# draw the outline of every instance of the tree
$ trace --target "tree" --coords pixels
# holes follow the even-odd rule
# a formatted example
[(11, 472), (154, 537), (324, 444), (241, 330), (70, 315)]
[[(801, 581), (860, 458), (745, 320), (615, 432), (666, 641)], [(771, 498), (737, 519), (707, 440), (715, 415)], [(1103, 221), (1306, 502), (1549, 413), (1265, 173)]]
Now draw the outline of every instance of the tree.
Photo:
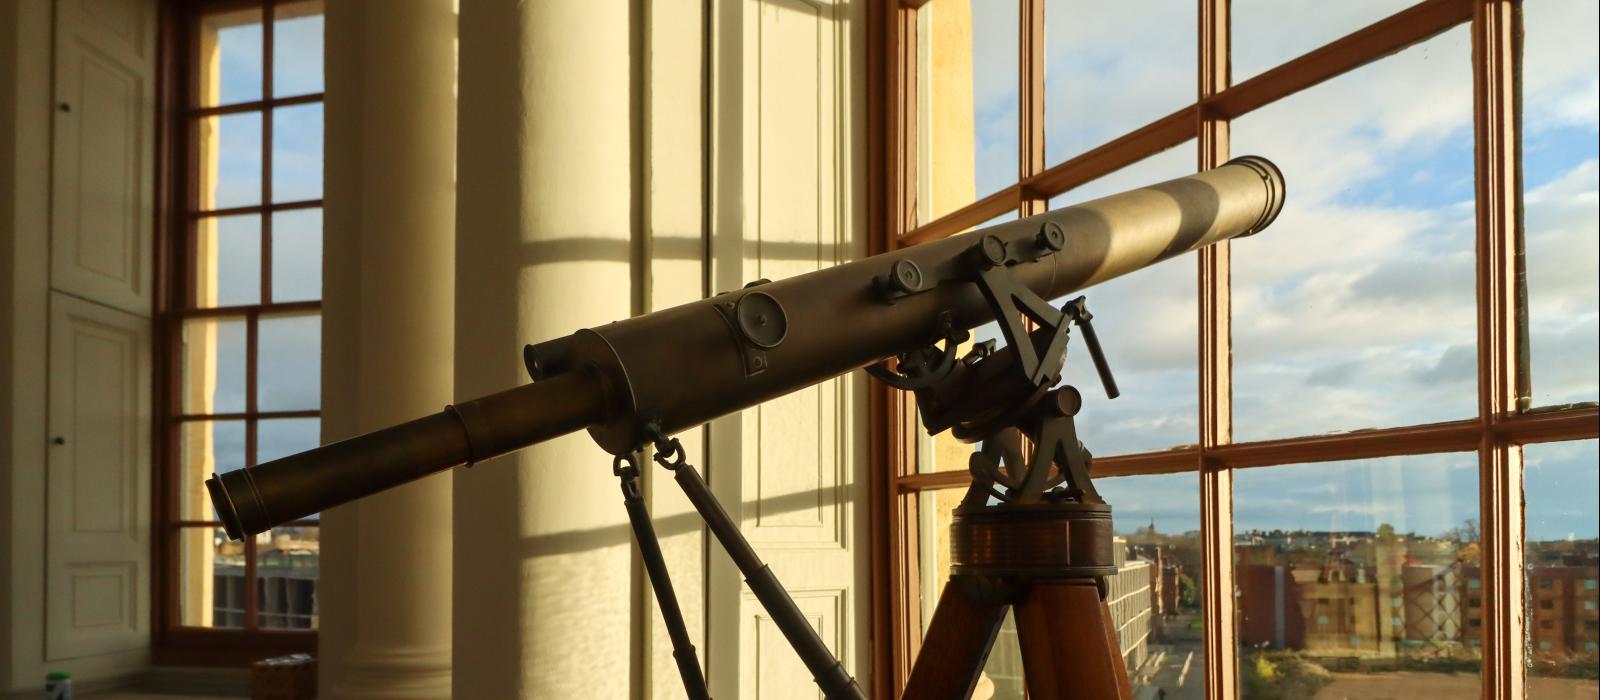
[(1196, 583), (1189, 575), (1180, 573), (1177, 578), (1179, 605), (1179, 609), (1198, 609), (1200, 605), (1200, 593)]

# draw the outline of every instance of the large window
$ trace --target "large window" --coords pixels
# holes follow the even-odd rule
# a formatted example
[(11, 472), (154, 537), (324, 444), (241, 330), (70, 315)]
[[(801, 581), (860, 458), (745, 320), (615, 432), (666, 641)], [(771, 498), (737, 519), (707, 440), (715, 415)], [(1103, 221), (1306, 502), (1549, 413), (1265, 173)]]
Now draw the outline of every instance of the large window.
[(218, 649), (310, 649), (317, 624), (318, 527), (315, 517), (236, 542), (226, 540), (202, 483), (213, 474), (242, 469), (315, 446), (319, 443), (322, 210), (323, 13), (321, 1), (194, 2), (169, 22), (169, 89), (171, 190), (165, 249), (162, 355), (167, 378), (162, 404), (162, 580), (157, 601), (162, 649), (181, 661)]
[[(1190, 3), (1104, 3), (1068, 0), (904, 0), (876, 17), (874, 153), (883, 201), (873, 203), (879, 250), (908, 246), (1205, 169), (1247, 152), (1271, 158), (1284, 169), (1290, 196), (1273, 229), (1086, 290), (1124, 397), (1109, 402), (1090, 389), (1078, 423), (1101, 492), (1115, 508), (1120, 566), (1111, 607), (1134, 686), (1171, 697), (1301, 697), (1399, 692), (1416, 697), (1563, 697), (1592, 688), (1596, 671), (1594, 583), (1600, 556), (1595, 509), (1597, 410), (1597, 238), (1597, 20), (1594, 2), (1489, 0), (1200, 0)], [(877, 407), (880, 538), (878, 633), (894, 646), (880, 661), (882, 691), (902, 688), (947, 568), (948, 513), (967, 482), (965, 445), (920, 435), (911, 400), (881, 388)], [(1007, 626), (981, 686), (999, 697), (1022, 697)], [(1094, 373), (1069, 361), (1067, 380), (1088, 389)]]

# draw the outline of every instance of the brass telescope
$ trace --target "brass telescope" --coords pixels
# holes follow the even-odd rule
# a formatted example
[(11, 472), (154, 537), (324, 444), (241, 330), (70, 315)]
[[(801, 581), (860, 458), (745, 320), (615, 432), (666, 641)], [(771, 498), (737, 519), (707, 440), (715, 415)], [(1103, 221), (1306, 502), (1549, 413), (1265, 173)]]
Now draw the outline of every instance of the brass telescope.
[(575, 333), (524, 349), (533, 383), (450, 407), (440, 413), (207, 480), (206, 485), (228, 536), (238, 539), (455, 466), (477, 462), (584, 428), (612, 455), (628, 455), (656, 435), (668, 435), (936, 341), (941, 327), (967, 331), (994, 319), (979, 288), (966, 277), (968, 255), (985, 254), (995, 238), (1000, 260), (1020, 250), (1029, 261), (1012, 264), (1010, 274), (1047, 301), (1222, 240), (1254, 234), (1271, 223), (1283, 206), (1285, 187), (1281, 172), (1263, 157), (1241, 157), (1212, 170), (1027, 218), (781, 280), (755, 282), (740, 290)]

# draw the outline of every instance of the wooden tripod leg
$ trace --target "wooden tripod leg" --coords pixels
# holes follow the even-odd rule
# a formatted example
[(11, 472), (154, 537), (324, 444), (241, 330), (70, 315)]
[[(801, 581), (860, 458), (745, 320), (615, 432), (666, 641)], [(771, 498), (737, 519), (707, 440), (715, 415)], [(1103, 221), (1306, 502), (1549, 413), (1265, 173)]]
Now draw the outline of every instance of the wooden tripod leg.
[(1055, 700), (1067, 698), (1090, 700), (1132, 700), (1128, 677), (1108, 608), (1093, 579), (1036, 579), (1015, 612), (1029, 696), (1034, 700)]
[(981, 600), (965, 591), (960, 581), (954, 576), (944, 587), (903, 695), (903, 700), (967, 700), (972, 694), (1009, 605), (997, 598), (993, 603)]

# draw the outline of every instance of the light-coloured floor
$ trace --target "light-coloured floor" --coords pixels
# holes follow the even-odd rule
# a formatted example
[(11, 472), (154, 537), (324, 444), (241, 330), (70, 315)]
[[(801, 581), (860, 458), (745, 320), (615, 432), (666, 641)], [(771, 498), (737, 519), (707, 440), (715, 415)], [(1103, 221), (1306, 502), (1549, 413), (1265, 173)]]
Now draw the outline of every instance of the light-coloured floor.
[[(1450, 700), (1476, 697), (1480, 694), (1481, 680), (1477, 674), (1449, 674), (1414, 672), (1394, 672), (1377, 674), (1333, 673), (1334, 682), (1321, 690), (1316, 696), (1317, 700)], [(1600, 688), (1595, 681), (1563, 678), (1529, 677), (1527, 681), (1527, 697), (1542, 700), (1594, 700)]]
[(180, 695), (126, 691), (112, 691), (103, 693), (81, 694), (75, 696), (81, 700), (239, 700), (235, 697), (213, 696)]

